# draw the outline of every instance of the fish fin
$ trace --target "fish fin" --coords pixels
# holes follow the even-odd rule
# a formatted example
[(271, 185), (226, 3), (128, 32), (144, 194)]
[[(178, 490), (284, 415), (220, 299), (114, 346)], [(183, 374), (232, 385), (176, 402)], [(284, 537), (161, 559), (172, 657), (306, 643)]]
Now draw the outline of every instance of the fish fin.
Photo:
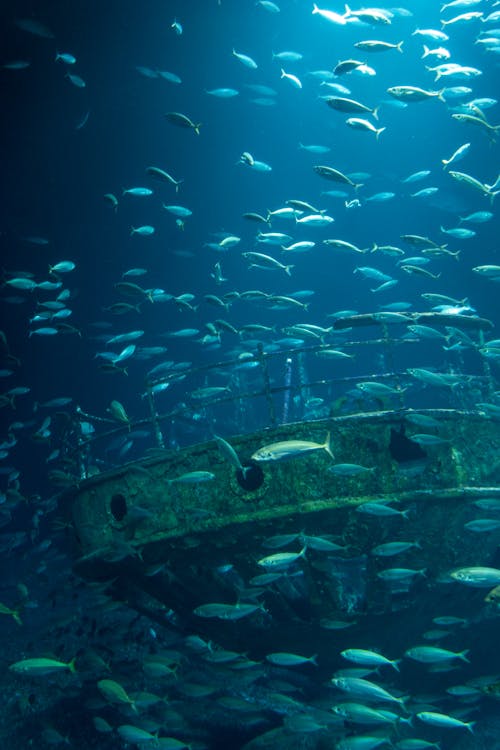
[(75, 674), (76, 673), (76, 669), (75, 665), (76, 661), (76, 657), (72, 657), (74, 658), (67, 664), (69, 671), (73, 674)]
[(325, 442), (323, 446), (323, 447), (333, 460), (335, 460), (334, 455), (332, 451), (331, 444), (331, 433), (332, 432), (328, 431)]

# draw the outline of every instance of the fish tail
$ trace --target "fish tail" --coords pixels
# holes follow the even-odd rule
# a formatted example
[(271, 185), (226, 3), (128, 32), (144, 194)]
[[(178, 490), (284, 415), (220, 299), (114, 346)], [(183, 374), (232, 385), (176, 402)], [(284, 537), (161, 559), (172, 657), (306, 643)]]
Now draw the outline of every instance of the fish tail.
[(364, 184), (362, 183), (355, 183), (354, 186), (355, 191), (356, 191), (360, 188), (364, 186)]
[[(443, 88), (438, 91), (437, 96), (441, 101), (446, 102), (444, 95), (443, 95), (446, 89), (447, 88)], [(439, 78), (439, 75), (438, 76)], [(436, 79), (437, 81), (437, 78)]]
[(403, 39), (401, 42), (396, 45), (397, 50), (401, 53), (403, 53), (403, 49), (402, 49), (404, 41)]
[(323, 446), (323, 447), (333, 460), (335, 460), (331, 445), (331, 433), (332, 432), (328, 431), (325, 442)]
[(399, 667), (399, 663), (403, 660), (399, 659), (398, 660), (394, 660), (390, 661), (391, 666), (398, 672), (400, 671)]
[(22, 620), (18, 611), (17, 610), (13, 610), (11, 613), (14, 620), (18, 625), (22, 626)]
[[(470, 732), (473, 733), (476, 722), (474, 721), (472, 721), (465, 724), (465, 725)], [(483, 20), (482, 18), (481, 20)]]
[(494, 198), (499, 194), (500, 194), (500, 190), (498, 191), (496, 191), (490, 192), (490, 200), (493, 205)]
[(73, 674), (75, 674), (76, 673), (76, 669), (75, 665), (76, 661), (76, 657), (72, 657), (74, 658), (67, 664), (69, 671)]
[(374, 119), (378, 120), (378, 112), (380, 108), (380, 105), (376, 107), (372, 110), (372, 115), (374, 118)]
[(459, 653), (458, 655), (461, 660), (467, 663), (470, 663), (470, 661), (468, 657), (469, 649), (465, 649), (465, 650)]
[(291, 269), (294, 268), (294, 265), (288, 265), (286, 266), (285, 267), (285, 271), (287, 274), (287, 275), (291, 276)]
[(195, 133), (195, 134), (199, 135), (200, 134), (200, 130), (202, 123), (196, 123), (193, 128)]
[(386, 127), (383, 127), (376, 130), (376, 139), (378, 140), (379, 137), (382, 132), (386, 130)]

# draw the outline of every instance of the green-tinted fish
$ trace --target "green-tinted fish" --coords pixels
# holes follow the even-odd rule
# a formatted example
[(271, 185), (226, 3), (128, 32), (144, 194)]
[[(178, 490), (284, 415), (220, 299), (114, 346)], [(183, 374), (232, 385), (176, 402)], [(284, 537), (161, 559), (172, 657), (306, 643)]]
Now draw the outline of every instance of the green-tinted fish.
[(125, 704), (130, 705), (133, 710), (137, 711), (134, 701), (130, 698), (122, 686), (114, 680), (106, 679), (98, 681), (97, 686), (100, 692), (109, 703), (116, 704)]
[(493, 588), (500, 585), (500, 570), (488, 567), (467, 567), (454, 570), (450, 573), (450, 577), (456, 581), (472, 587), (483, 588)]
[(239, 603), (235, 604), (217, 603), (210, 603), (201, 605), (193, 610), (194, 614), (200, 617), (207, 618), (217, 618), (225, 620), (238, 620), (250, 615), (258, 610), (265, 611), (262, 604)]
[(305, 544), (300, 552), (283, 552), (270, 555), (263, 558), (258, 561), (258, 565), (265, 568), (283, 568), (289, 566), (300, 558), (304, 556), (307, 548)]
[(109, 411), (114, 418), (118, 421), (127, 424), (131, 423), (125, 409), (121, 403), (115, 400), (110, 403)]
[(9, 670), (19, 674), (34, 675), (34, 676), (43, 675), (68, 670), (72, 673), (76, 673), (75, 662), (75, 657), (68, 663), (63, 662), (55, 659), (41, 657), (27, 659), (14, 663), (9, 666)]
[(425, 723), (441, 727), (462, 727), (467, 729), (472, 733), (475, 722), (464, 722), (457, 718), (436, 712), (421, 712), (416, 714), (418, 718)]
[(405, 656), (421, 663), (431, 663), (431, 664), (458, 659), (468, 663), (470, 661), (467, 657), (468, 649), (461, 652), (453, 652), (442, 648), (431, 646), (417, 646), (406, 650), (405, 652)]
[(22, 625), (22, 621), (19, 612), (8, 607), (2, 603), (0, 603), (0, 614), (3, 614), (12, 616), (16, 623), (20, 625)]
[(263, 447), (254, 452), (251, 457), (254, 461), (262, 462), (281, 461), (295, 458), (320, 450), (325, 450), (333, 460), (334, 457), (331, 449), (330, 440), (330, 432), (328, 432), (324, 443), (322, 444), (310, 441), (293, 440), (274, 443)]
[(185, 473), (180, 476), (173, 479), (168, 479), (169, 483), (196, 484), (202, 482), (210, 481), (215, 479), (215, 475), (211, 472), (207, 471), (194, 471)]
[(118, 726), (117, 730), (118, 734), (127, 742), (134, 744), (141, 744), (148, 742), (157, 743), (157, 735), (132, 725), (125, 724)]
[(280, 666), (296, 666), (311, 663), (317, 666), (317, 655), (307, 657), (296, 654), (285, 652), (275, 652), (266, 655), (266, 660), (275, 665)]
[(340, 463), (333, 466), (329, 468), (329, 471), (334, 474), (340, 476), (348, 477), (349, 476), (356, 476), (362, 473), (375, 471), (374, 467), (365, 467), (361, 465), (349, 463)]

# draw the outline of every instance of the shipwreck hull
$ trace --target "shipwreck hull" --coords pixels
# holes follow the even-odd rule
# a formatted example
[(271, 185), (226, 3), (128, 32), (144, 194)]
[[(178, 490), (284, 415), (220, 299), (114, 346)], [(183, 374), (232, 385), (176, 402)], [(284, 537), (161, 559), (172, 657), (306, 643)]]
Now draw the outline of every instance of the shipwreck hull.
[[(432, 415), (439, 417), (441, 443), (423, 448), (410, 437), (420, 431), (404, 419), (411, 411), (372, 413), (290, 424), (231, 439), (231, 443), (248, 470), (244, 475), (228, 462), (214, 441), (156, 455), (84, 481), (67, 493), (77, 547), (76, 573), (92, 580), (113, 580), (112, 594), (157, 621), (204, 634), (225, 646), (263, 654), (280, 646), (280, 650), (299, 650), (305, 633), (318, 645), (331, 643), (331, 628), (368, 627), (369, 615), (385, 617), (409, 607), (419, 589), (425, 592), (425, 605), (431, 611), (445, 596), (452, 607), (454, 597), (463, 597), (463, 589), (446, 578), (451, 568), (467, 565), (498, 565), (499, 531), (478, 535), (464, 530), (464, 524), (478, 515), (474, 499), (500, 496), (500, 422), (480, 413), (433, 409)], [(324, 443), (329, 432), (336, 463), (355, 463), (371, 469), (354, 476), (338, 476), (330, 471), (333, 461), (324, 449), (289, 461), (256, 464), (249, 458), (259, 447), (282, 440), (300, 439)], [(400, 563), (400, 558), (377, 558), (370, 553), (377, 544), (396, 539), (418, 540), (419, 546), (405, 553), (404, 566), (422, 571), (411, 580), (388, 583), (376, 575), (383, 569)], [(305, 547), (305, 553), (269, 586), (251, 582), (257, 575), (270, 572), (257, 561), (279, 550), (298, 552)], [(193, 612), (198, 606), (211, 603), (259, 603), (255, 612), (244, 617), (201, 617)], [(382, 518), (359, 511), (367, 502), (389, 503), (402, 513)], [(210, 471), (215, 479), (192, 484), (172, 481), (192, 471)], [(315, 549), (306, 537), (328, 538), (343, 548), (333, 552)], [(267, 539), (286, 534), (297, 536), (282, 548), (269, 548)], [(467, 596), (484, 598), (484, 593), (468, 589)]]

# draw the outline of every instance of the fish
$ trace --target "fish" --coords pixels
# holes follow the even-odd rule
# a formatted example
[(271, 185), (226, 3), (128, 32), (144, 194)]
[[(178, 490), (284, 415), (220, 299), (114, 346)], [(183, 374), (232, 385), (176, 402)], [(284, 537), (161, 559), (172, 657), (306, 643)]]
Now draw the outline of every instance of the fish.
[(225, 99), (232, 98), (239, 95), (239, 91), (233, 88), (226, 87), (216, 88), (217, 89), (206, 90), (206, 94), (219, 98), (223, 98)]
[(291, 440), (274, 443), (264, 446), (253, 453), (250, 460), (260, 462), (276, 462), (298, 458), (317, 451), (324, 450), (333, 460), (334, 458), (330, 442), (330, 432), (328, 432), (324, 443), (322, 444), (310, 441), (300, 440)]
[(192, 129), (196, 135), (200, 134), (201, 123), (196, 124), (186, 115), (182, 113), (176, 112), (168, 112), (164, 115), (168, 122), (182, 128), (188, 129)]
[(459, 182), (467, 185), (490, 197), (491, 201), (500, 193), (500, 191), (495, 191), (492, 187), (472, 176), (466, 173), (450, 170), (447, 172), (452, 178)]
[(380, 134), (386, 130), (386, 127), (376, 128), (372, 123), (367, 120), (360, 118), (351, 117), (346, 120), (346, 124), (350, 127), (354, 129), (370, 132), (373, 132), (378, 140)]
[(393, 14), (390, 10), (379, 8), (369, 8), (352, 11), (346, 3), (344, 16), (347, 22), (351, 18), (356, 18), (363, 22), (373, 24), (390, 25), (392, 20)]
[(405, 652), (405, 656), (419, 662), (431, 664), (458, 659), (467, 663), (471, 662), (470, 661), (467, 656), (469, 650), (467, 649), (459, 653), (450, 651), (442, 648), (431, 646), (418, 646), (409, 648)]
[(378, 119), (378, 107), (372, 108), (355, 100), (344, 97), (325, 97), (325, 101), (329, 107), (335, 110), (347, 113), (368, 113), (373, 115), (375, 119)]
[(319, 15), (326, 20), (332, 23), (339, 25), (346, 25), (347, 21), (345, 14), (340, 14), (336, 12), (326, 9), (320, 9), (315, 2), (313, 6), (312, 14), (316, 14)]
[(317, 666), (317, 655), (307, 657), (287, 652), (274, 652), (266, 655), (266, 660), (277, 666), (301, 666), (308, 663)]
[(62, 261), (52, 265), (54, 266), (49, 265), (49, 273), (53, 273), (55, 274), (62, 273), (67, 273), (75, 270), (76, 266), (75, 262), (69, 261)]
[(453, 119), (464, 124), (474, 125), (484, 130), (490, 139), (494, 141), (497, 134), (500, 130), (500, 125), (492, 125), (486, 121), (485, 117), (477, 117), (477, 116), (464, 113), (453, 113), (452, 116)]
[(332, 709), (333, 713), (341, 717), (347, 721), (355, 724), (368, 725), (393, 724), (393, 719), (387, 715), (387, 711), (381, 711), (358, 703), (350, 702), (335, 705)]
[(215, 474), (212, 472), (200, 470), (185, 473), (177, 477), (167, 480), (169, 484), (175, 483), (186, 484), (198, 484), (204, 482), (211, 481), (215, 479)]
[(421, 720), (424, 723), (440, 727), (449, 728), (465, 728), (472, 733), (475, 723), (474, 721), (468, 722), (464, 722), (457, 718), (437, 712), (425, 711), (416, 713), (417, 718)]
[(193, 611), (194, 614), (203, 618), (216, 618), (224, 620), (236, 621), (249, 616), (260, 610), (265, 613), (264, 604), (252, 604), (243, 602), (238, 604), (215, 603), (210, 603), (198, 606)]
[(232, 55), (242, 63), (246, 67), (253, 69), (257, 69), (258, 65), (252, 58), (245, 54), (236, 52), (233, 47)]
[(300, 559), (304, 557), (307, 549), (307, 545), (304, 545), (300, 552), (282, 552), (271, 554), (260, 559), (257, 564), (262, 567), (272, 569), (279, 569), (288, 567)]
[(340, 463), (329, 467), (328, 471), (333, 474), (338, 476), (349, 477), (353, 477), (367, 472), (371, 472), (375, 471), (375, 467), (366, 467), (358, 464), (348, 463)]
[(402, 47), (405, 40), (403, 40), (396, 44), (388, 42), (377, 40), (364, 40), (359, 42), (354, 43), (354, 46), (360, 49), (371, 52), (382, 52), (392, 50), (396, 50), (403, 54)]
[(171, 176), (168, 172), (158, 167), (154, 166), (150, 166), (146, 168), (146, 173), (150, 176), (162, 182), (173, 184), (175, 188), (176, 192), (178, 192), (179, 187), (185, 180), (177, 180)]
[(444, 90), (425, 90), (421, 88), (413, 86), (402, 85), (400, 86), (392, 86), (387, 89), (387, 93), (391, 96), (400, 101), (419, 102), (437, 98), (444, 102), (445, 100), (443, 94)]
[(23, 625), (22, 620), (19, 611), (11, 608), (0, 602), (0, 614), (10, 615), (18, 625)]
[(466, 567), (456, 569), (450, 572), (449, 577), (460, 583), (477, 588), (493, 588), (500, 585), (500, 570), (495, 568), (485, 567)]
[(302, 89), (302, 83), (299, 78), (295, 75), (290, 73), (285, 72), (285, 71), (282, 67), (280, 77), (289, 81), (292, 85), (294, 87), (298, 89)]
[(375, 700), (383, 702), (396, 703), (403, 706), (404, 700), (396, 697), (380, 686), (363, 678), (349, 677), (333, 677), (331, 683), (337, 688), (354, 696), (368, 700)]
[(123, 189), (122, 191), (122, 195), (130, 195), (138, 197), (147, 197), (152, 195), (154, 191), (149, 188), (143, 187), (131, 187), (133, 188)]
[(412, 542), (398, 541), (396, 542), (387, 542), (377, 546), (372, 549), (372, 554), (381, 557), (390, 557), (407, 551), (414, 548), (421, 549), (421, 545), (417, 542)]
[(142, 745), (143, 743), (150, 742), (157, 745), (158, 739), (157, 733), (153, 734), (136, 726), (127, 724), (117, 726), (116, 731), (124, 741), (136, 745)]
[(36, 657), (23, 660), (14, 663), (9, 666), (9, 670), (18, 674), (33, 676), (40, 676), (68, 670), (72, 674), (76, 674), (76, 657), (67, 663), (54, 659), (42, 657)]
[(241, 462), (240, 459), (232, 445), (222, 437), (214, 434), (214, 438), (219, 449), (228, 462), (232, 464), (238, 471), (242, 472), (243, 476), (248, 472), (250, 467), (244, 467)]
[(66, 73), (65, 76), (71, 83), (71, 84), (77, 88), (78, 88), (82, 89), (86, 87), (86, 83), (84, 79), (78, 75), (74, 74)]
[(152, 236), (155, 232), (155, 228), (150, 225), (143, 225), (138, 227), (131, 227), (130, 236), (136, 235), (143, 236)]
[(246, 259), (252, 261), (250, 267), (277, 270), (277, 269), (284, 270), (287, 275), (291, 277), (291, 271), (294, 266), (292, 265), (285, 265), (270, 256), (261, 253), (253, 252), (245, 252), (241, 255)]
[(388, 665), (390, 666), (399, 672), (399, 660), (391, 660), (377, 652), (355, 648), (349, 648), (340, 652), (342, 657), (357, 664), (376, 667)]
[(124, 688), (116, 681), (109, 679), (102, 679), (97, 682), (97, 688), (108, 702), (112, 704), (122, 704), (129, 705), (134, 712), (138, 712), (135, 703), (128, 695)]
[(357, 189), (363, 186), (362, 183), (356, 183), (352, 180), (346, 175), (339, 171), (331, 167), (322, 165), (313, 166), (313, 170), (319, 175), (325, 178), (333, 181), (342, 183), (347, 184)]

